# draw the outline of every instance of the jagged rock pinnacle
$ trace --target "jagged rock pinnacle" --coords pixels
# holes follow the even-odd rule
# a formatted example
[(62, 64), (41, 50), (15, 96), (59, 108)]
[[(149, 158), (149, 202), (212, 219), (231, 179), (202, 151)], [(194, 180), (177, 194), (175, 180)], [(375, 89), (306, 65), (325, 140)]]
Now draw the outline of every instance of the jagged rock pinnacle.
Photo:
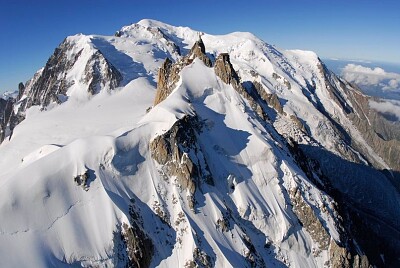
[(18, 100), (21, 99), (22, 95), (24, 94), (25, 88), (24, 84), (21, 82), (20, 82), (18, 86)]
[(228, 53), (222, 53), (220, 54), (219, 54), (215, 62), (214, 70), (215, 70), (216, 75), (222, 79), (222, 81), (228, 84), (236, 85), (239, 84), (239, 78), (230, 61), (230, 58)]
[[(171, 74), (171, 70), (174, 65), (173, 65), (171, 60), (167, 57), (162, 65), (159, 70), (158, 77), (157, 89), (156, 96), (154, 101), (154, 105), (156, 105), (165, 99), (170, 94), (171, 90), (171, 85), (170, 81), (172, 80)], [(174, 75), (178, 76), (177, 74)]]
[(206, 66), (211, 67), (212, 65), (212, 63), (208, 56), (206, 55), (204, 42), (203, 41), (199, 35), (199, 40), (195, 42), (195, 43), (191, 49), (189, 55), (190, 58), (194, 56), (195, 57), (197, 57), (203, 61)]
[(154, 102), (154, 106), (166, 99), (173, 89), (176, 83), (179, 79), (179, 74), (182, 69), (186, 66), (192, 63), (195, 58), (198, 58), (203, 61), (204, 64), (209, 67), (212, 67), (212, 63), (210, 59), (205, 52), (205, 46), (201, 38), (199, 36), (199, 40), (195, 42), (195, 43), (188, 54), (175, 63), (174, 63), (167, 57), (162, 66), (160, 67), (158, 75), (157, 91), (156, 96)]

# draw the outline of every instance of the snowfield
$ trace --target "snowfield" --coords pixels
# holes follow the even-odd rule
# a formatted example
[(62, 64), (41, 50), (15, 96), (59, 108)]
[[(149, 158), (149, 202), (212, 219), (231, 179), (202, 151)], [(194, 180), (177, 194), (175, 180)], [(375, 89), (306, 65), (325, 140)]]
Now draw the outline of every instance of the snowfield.
[[(59, 105), (53, 103), (44, 110), (34, 105), (26, 111), (26, 119), (16, 126), (10, 140), (6, 139), (0, 146), (0, 267), (125, 267), (129, 258), (122, 236), (125, 224), (132, 226), (132, 210), (139, 216), (136, 221), (146, 237), (150, 238), (154, 246), (150, 267), (187, 267), (193, 261), (202, 267), (252, 267), (329, 267), (331, 242), (341, 243), (341, 229), (333, 199), (317, 186), (314, 181), (300, 166), (287, 147), (284, 136), (288, 135), (304, 146), (319, 146), (336, 156), (350, 150), (337, 133), (325, 113), (335, 116), (359, 143), (364, 143), (379, 164), (387, 166), (383, 159), (374, 154), (338, 104), (332, 100), (326, 89), (326, 80), (320, 70), (321, 63), (315, 53), (306, 51), (284, 51), (267, 44), (250, 33), (235, 33), (219, 36), (200, 33), (212, 62), (221, 53), (227, 52), (242, 81), (256, 81), (262, 84), (268, 94), (276, 93), (283, 106), (284, 115), (275, 113), (269, 108), (271, 120), (262, 121), (245, 98), (230, 85), (225, 83), (198, 58), (184, 68), (174, 90), (164, 101), (153, 107), (157, 84), (158, 71), (166, 56), (175, 61), (188, 52), (199, 36), (199, 32), (183, 27), (176, 27), (152, 20), (144, 20), (119, 30), (119, 36), (79, 35), (66, 38), (75, 46), (69, 51), (71, 59), (80, 51), (79, 57), (65, 78), (73, 82), (66, 95), (67, 100)], [(194, 209), (190, 207), (187, 190), (180, 186), (176, 177), (167, 177), (159, 163), (153, 159), (150, 144), (155, 138), (166, 133), (186, 115), (198, 117), (203, 125), (195, 138), (201, 157), (207, 163), (214, 184), (199, 183), (194, 194), (196, 202)], [(346, 190), (355, 207), (363, 209), (378, 204), (384, 209), (381, 220), (399, 232), (400, 194), (390, 181), (379, 179), (379, 191), (389, 202), (376, 195), (378, 190), (368, 189), (368, 195), (362, 195), (370, 182), (339, 181), (333, 186), (344, 189), (350, 185), (354, 190)], [(105, 85), (95, 96), (87, 93), (83, 79), (86, 62), (97, 49), (123, 76), (120, 86), (110, 92)], [(293, 197), (297, 189), (301, 192), (301, 199), (325, 229), (328, 245), (324, 248), (307, 229), (295, 209)], [(290, 116), (295, 116), (306, 126), (308, 134), (301, 132)], [(341, 92), (344, 102), (347, 95)]]

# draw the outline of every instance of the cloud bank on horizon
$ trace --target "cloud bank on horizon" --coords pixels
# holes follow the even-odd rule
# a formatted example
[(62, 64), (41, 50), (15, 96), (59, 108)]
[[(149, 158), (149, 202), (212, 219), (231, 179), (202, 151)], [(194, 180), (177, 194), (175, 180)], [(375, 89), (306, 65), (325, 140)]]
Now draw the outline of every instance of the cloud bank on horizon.
[(400, 101), (392, 100), (386, 100), (381, 102), (371, 101), (369, 102), (369, 106), (373, 109), (383, 114), (388, 114), (393, 116), (397, 118), (397, 121), (400, 121)]
[(387, 72), (382, 68), (378, 67), (372, 68), (350, 63), (345, 66), (342, 71), (342, 76), (348, 81), (353, 82), (360, 86), (371, 86), (378, 87), (384, 91), (390, 90), (395, 91), (400, 91), (400, 74), (392, 72)]
[(375, 110), (382, 114), (387, 115), (389, 120), (400, 121), (400, 73), (387, 71), (380, 67), (362, 66), (370, 63), (357, 62), (359, 63), (347, 63), (341, 70), (341, 74), (343, 78), (358, 85), (364, 93), (381, 98), (380, 100), (371, 100), (369, 103), (370, 108)]

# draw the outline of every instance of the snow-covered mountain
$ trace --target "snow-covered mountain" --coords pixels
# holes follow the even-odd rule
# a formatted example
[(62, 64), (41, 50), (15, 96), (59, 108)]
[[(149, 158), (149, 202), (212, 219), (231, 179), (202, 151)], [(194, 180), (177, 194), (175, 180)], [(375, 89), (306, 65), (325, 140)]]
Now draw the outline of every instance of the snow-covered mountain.
[(0, 100), (0, 267), (62, 267), (67, 266), (128, 267), (394, 267), (400, 264), (400, 194), (399, 173), (400, 133), (399, 124), (369, 108), (370, 97), (362, 94), (358, 88), (333, 74), (312, 51), (282, 50), (268, 44), (249, 33), (238, 32), (225, 35), (211, 35), (183, 27), (176, 27), (152, 20), (143, 20), (115, 32), (115, 36), (79, 35), (67, 37), (33, 78), (19, 88), (18, 96)]

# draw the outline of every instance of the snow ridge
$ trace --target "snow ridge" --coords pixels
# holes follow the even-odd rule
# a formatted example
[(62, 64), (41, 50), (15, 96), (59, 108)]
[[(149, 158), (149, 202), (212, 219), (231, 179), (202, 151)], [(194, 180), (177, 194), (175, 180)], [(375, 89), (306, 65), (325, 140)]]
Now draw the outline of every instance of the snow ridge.
[[(0, 267), (36, 266), (41, 267), (97, 266), (104, 267), (147, 266), (156, 267), (331, 267), (361, 263), (367, 268), (370, 263), (378, 266), (395, 264), (400, 238), (400, 199), (399, 188), (390, 176), (380, 171), (385, 167), (397, 174), (396, 168), (374, 149), (356, 123), (371, 115), (360, 107), (364, 97), (352, 100), (358, 90), (328, 71), (314, 52), (295, 50), (287, 51), (271, 46), (250, 33), (237, 32), (224, 35), (211, 35), (184, 27), (177, 27), (147, 19), (120, 29), (114, 36), (78, 35), (67, 37), (46, 64), (13, 98), (12, 115), (2, 116), (2, 128), (10, 130), (0, 145), (0, 155), (8, 156), (0, 160), (0, 215), (8, 215), (0, 219)], [(165, 96), (153, 105), (160, 89), (158, 73), (167, 57), (176, 72), (166, 72), (173, 83)], [(185, 57), (200, 38), (206, 50)], [(372, 247), (366, 237), (383, 240)], [(221, 76), (221, 68), (234, 78)], [(26, 252), (23, 259), (14, 253)]]

